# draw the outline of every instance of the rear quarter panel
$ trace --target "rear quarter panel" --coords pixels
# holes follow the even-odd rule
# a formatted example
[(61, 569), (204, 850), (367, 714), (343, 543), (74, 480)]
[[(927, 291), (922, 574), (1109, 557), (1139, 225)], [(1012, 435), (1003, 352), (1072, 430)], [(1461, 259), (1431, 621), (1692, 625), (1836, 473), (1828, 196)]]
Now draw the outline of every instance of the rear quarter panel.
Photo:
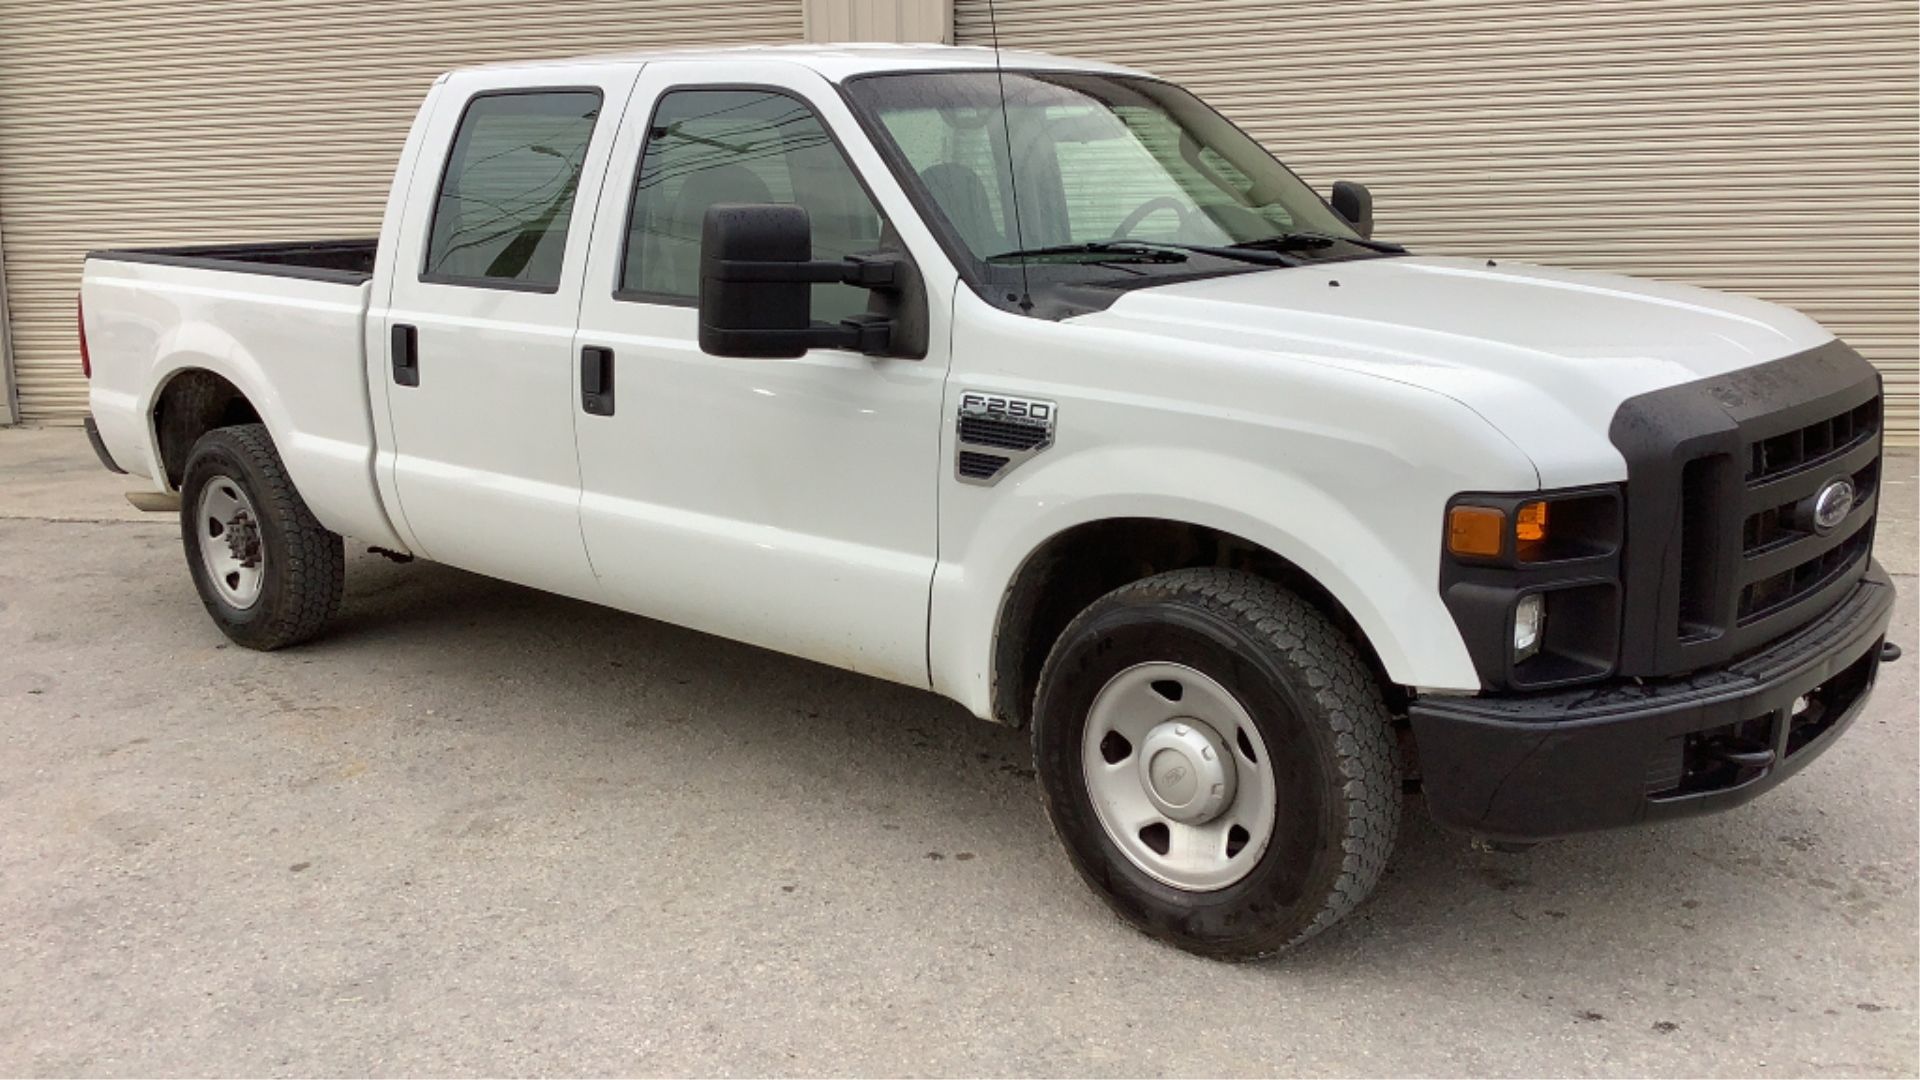
[(364, 331), (369, 285), (95, 257), (87, 260), (82, 289), (92, 367), (90, 406), (110, 453), (131, 472), (149, 478), (156, 490), (169, 490), (153, 424), (154, 405), (169, 382), (183, 372), (201, 368), (229, 380), (248, 398), (266, 425), (298, 490), (319, 521), (330, 529), (384, 546), (400, 546), (377, 495), (372, 474), (373, 432), (365, 376)]

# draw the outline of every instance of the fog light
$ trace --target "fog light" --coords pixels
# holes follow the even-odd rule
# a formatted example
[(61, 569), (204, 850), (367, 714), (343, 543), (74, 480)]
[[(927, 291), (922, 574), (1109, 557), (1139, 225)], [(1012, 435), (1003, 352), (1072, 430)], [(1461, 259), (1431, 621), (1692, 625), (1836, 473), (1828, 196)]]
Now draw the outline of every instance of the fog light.
[(1535, 593), (1522, 597), (1515, 608), (1512, 637), (1515, 663), (1524, 661), (1538, 652), (1541, 644), (1544, 626), (1545, 612), (1544, 594)]

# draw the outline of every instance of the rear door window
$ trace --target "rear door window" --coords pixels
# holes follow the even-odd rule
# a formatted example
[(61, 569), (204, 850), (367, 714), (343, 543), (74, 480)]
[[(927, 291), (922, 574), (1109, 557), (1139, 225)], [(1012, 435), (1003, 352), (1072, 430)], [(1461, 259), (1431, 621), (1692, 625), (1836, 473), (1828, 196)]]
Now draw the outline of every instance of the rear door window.
[(455, 136), (437, 194), (422, 281), (548, 291), (557, 290), (581, 171), (601, 105), (598, 91), (564, 90), (480, 94), (469, 102)]

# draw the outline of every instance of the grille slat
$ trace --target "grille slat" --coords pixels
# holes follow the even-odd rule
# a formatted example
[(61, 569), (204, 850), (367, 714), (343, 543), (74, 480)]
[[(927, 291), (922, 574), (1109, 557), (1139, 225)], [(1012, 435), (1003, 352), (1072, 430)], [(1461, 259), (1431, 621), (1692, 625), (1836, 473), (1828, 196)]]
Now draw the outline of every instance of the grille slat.
[(1682, 470), (1680, 507), (1681, 525), (1677, 618), (1678, 634), (1683, 640), (1704, 638), (1714, 633), (1720, 592), (1715, 566), (1721, 541), (1719, 523), (1709, 510), (1719, 501), (1715, 494), (1728, 485), (1732, 470), (1728, 457), (1717, 455), (1687, 462)]
[[(1800, 428), (1755, 441), (1751, 446), (1741, 535), (1740, 588), (1734, 614), (1736, 626), (1750, 627), (1813, 599), (1859, 568), (1870, 550), (1877, 501), (1880, 401), (1876, 398)], [(1822, 534), (1813, 529), (1805, 503), (1839, 473), (1854, 485), (1854, 500), (1845, 519), (1831, 532)]]
[(1744, 587), (1739, 598), (1738, 625), (1748, 626), (1787, 610), (1823, 591), (1834, 582), (1850, 575), (1864, 558), (1870, 546), (1871, 529), (1861, 528), (1824, 553)]
[(1817, 491), (1823, 484), (1836, 475), (1852, 474), (1869, 467), (1877, 460), (1879, 452), (1877, 441), (1871, 433), (1855, 438), (1832, 452), (1787, 472), (1771, 474), (1762, 478), (1748, 477), (1745, 507), (1749, 513), (1756, 513), (1772, 507), (1790, 504)]
[(1759, 581), (1820, 558), (1832, 550), (1841, 546), (1868, 527), (1871, 519), (1872, 503), (1856, 503), (1851, 517), (1836, 530), (1826, 535), (1796, 531), (1788, 538), (1776, 540), (1772, 544), (1744, 551), (1739, 579), (1744, 583)]
[(1880, 402), (1877, 398), (1821, 421), (1753, 442), (1750, 451), (1750, 461), (1746, 479), (1750, 485), (1758, 485), (1798, 472), (1815, 470), (1847, 452), (1870, 445), (1879, 428)]

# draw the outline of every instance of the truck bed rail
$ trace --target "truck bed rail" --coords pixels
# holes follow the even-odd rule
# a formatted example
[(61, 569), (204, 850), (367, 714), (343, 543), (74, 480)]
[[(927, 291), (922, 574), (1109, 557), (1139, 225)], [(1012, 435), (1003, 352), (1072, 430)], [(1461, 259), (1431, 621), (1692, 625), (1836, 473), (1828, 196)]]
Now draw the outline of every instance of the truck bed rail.
[(129, 262), (147, 263), (358, 284), (370, 279), (378, 243), (376, 239), (352, 239), (344, 240), (178, 246), (90, 251), (86, 257)]

